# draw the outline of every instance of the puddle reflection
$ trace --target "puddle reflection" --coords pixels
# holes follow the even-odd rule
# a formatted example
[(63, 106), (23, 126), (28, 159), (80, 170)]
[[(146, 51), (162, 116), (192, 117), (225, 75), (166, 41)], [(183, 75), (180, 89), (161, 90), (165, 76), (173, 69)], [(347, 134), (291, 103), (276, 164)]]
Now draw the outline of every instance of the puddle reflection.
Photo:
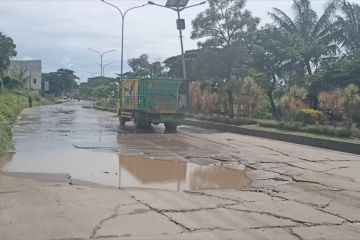
[(155, 160), (147, 158), (144, 156), (124, 156), (119, 156), (120, 175), (119, 182), (120, 187), (132, 187), (155, 188), (165, 189), (177, 191), (188, 190), (211, 189), (221, 188), (222, 189), (240, 189), (249, 186), (251, 182), (247, 177), (244, 171), (236, 170), (214, 165), (206, 166), (199, 165), (192, 163), (179, 162), (167, 160)]

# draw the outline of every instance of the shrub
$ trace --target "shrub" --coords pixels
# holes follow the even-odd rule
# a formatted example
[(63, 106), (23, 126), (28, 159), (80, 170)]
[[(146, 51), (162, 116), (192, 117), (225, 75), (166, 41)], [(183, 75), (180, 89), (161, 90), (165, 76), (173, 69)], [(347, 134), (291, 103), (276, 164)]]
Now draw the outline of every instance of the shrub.
[(273, 119), (272, 109), (270, 101), (268, 97), (264, 95), (257, 106), (255, 110), (255, 116), (256, 118), (265, 119)]
[(321, 92), (318, 97), (319, 101), (320, 107), (323, 111), (329, 115), (330, 119), (330, 121), (333, 121), (335, 116), (340, 116), (342, 112), (344, 99), (344, 91), (340, 89), (336, 89), (335, 91), (329, 92)]
[(249, 118), (253, 118), (256, 108), (259, 103), (261, 99), (261, 96), (263, 96), (263, 91), (260, 86), (259, 87), (253, 79), (246, 79), (242, 85), (239, 92), (238, 103), (238, 116), (242, 115), (241, 116)]
[(304, 123), (309, 125), (314, 124), (318, 122), (322, 122), (323, 120), (323, 114), (321, 111), (313, 109), (305, 108), (307, 109), (302, 109), (297, 112), (296, 115), (296, 120)]
[(360, 111), (360, 101), (359, 88), (354, 84), (349, 84), (344, 90), (344, 98), (343, 105), (347, 127), (350, 128), (354, 119)]
[(307, 95), (307, 91), (306, 89), (302, 87), (298, 87), (294, 86), (295, 87), (291, 87), (289, 91), (284, 95), (280, 98), (280, 106), (284, 119), (289, 120), (294, 120), (296, 116), (297, 111), (305, 107), (305, 100)]

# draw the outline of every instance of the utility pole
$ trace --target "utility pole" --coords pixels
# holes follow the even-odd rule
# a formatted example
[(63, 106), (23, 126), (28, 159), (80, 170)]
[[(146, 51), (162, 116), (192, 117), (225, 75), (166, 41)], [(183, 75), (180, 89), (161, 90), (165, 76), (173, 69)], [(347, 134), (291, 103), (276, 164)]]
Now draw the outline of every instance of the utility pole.
[(187, 79), (186, 68), (185, 56), (184, 51), (183, 40), (183, 36), (182, 32), (185, 28), (185, 20), (180, 18), (180, 12), (186, 9), (197, 6), (202, 5), (206, 3), (206, 1), (201, 2), (193, 5), (187, 6), (186, 6), (189, 0), (176, 0), (178, 1), (171, 0), (167, 0), (166, 4), (164, 5), (157, 4), (151, 1), (148, 2), (149, 5), (152, 5), (170, 9), (177, 12), (178, 17), (176, 22), (179, 33), (181, 48), (182, 65), (183, 79), (185, 80)]

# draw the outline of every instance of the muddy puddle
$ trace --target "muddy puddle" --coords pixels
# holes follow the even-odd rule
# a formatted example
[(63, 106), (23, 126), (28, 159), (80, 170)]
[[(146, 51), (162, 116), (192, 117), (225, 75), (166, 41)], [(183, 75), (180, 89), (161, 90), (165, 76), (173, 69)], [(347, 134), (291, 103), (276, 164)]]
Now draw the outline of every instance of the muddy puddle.
[[(43, 179), (45, 175), (49, 181), (53, 180), (67, 182), (68, 174), (73, 179), (104, 185), (127, 188), (150, 188), (163, 189), (177, 191), (207, 189), (240, 189), (249, 186), (251, 182), (246, 175), (244, 170), (237, 170), (221, 166), (209, 165), (200, 165), (193, 163), (168, 160), (163, 160), (151, 159), (143, 155), (137, 156), (120, 156), (115, 153), (103, 151), (95, 151), (78, 149), (76, 150), (56, 152), (52, 151), (50, 156), (49, 152), (40, 151), (36, 153), (32, 152), (31, 157), (22, 153), (15, 153), (11, 161), (9, 156), (3, 164), (3, 171), (11, 173), (15, 176), (24, 177), (28, 172), (36, 180), (36, 173)], [(62, 180), (58, 176), (64, 176)], [(54, 174), (54, 177), (50, 175), (43, 174)]]
[(157, 188), (177, 191), (207, 189), (240, 189), (249, 186), (251, 182), (247, 177), (244, 170), (236, 170), (221, 166), (209, 165), (205, 166), (192, 163), (176, 161), (151, 159), (144, 156), (119, 156), (120, 171), (119, 186), (124, 187)]

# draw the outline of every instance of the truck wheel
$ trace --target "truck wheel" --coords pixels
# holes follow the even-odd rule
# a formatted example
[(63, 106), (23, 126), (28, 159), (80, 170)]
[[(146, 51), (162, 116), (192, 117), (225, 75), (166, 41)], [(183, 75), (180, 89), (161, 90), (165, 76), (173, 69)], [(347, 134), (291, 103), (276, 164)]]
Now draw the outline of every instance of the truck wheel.
[(144, 127), (147, 128), (151, 128), (151, 121), (146, 121), (145, 119), (144, 123)]
[(144, 127), (144, 123), (143, 114), (139, 112), (136, 112), (134, 115), (134, 127), (137, 128), (142, 128)]
[(119, 117), (120, 126), (125, 126), (126, 121), (127, 119), (123, 117)]
[(178, 125), (176, 123), (172, 123), (166, 122), (163, 124), (165, 125), (165, 129), (168, 131), (176, 131)]

